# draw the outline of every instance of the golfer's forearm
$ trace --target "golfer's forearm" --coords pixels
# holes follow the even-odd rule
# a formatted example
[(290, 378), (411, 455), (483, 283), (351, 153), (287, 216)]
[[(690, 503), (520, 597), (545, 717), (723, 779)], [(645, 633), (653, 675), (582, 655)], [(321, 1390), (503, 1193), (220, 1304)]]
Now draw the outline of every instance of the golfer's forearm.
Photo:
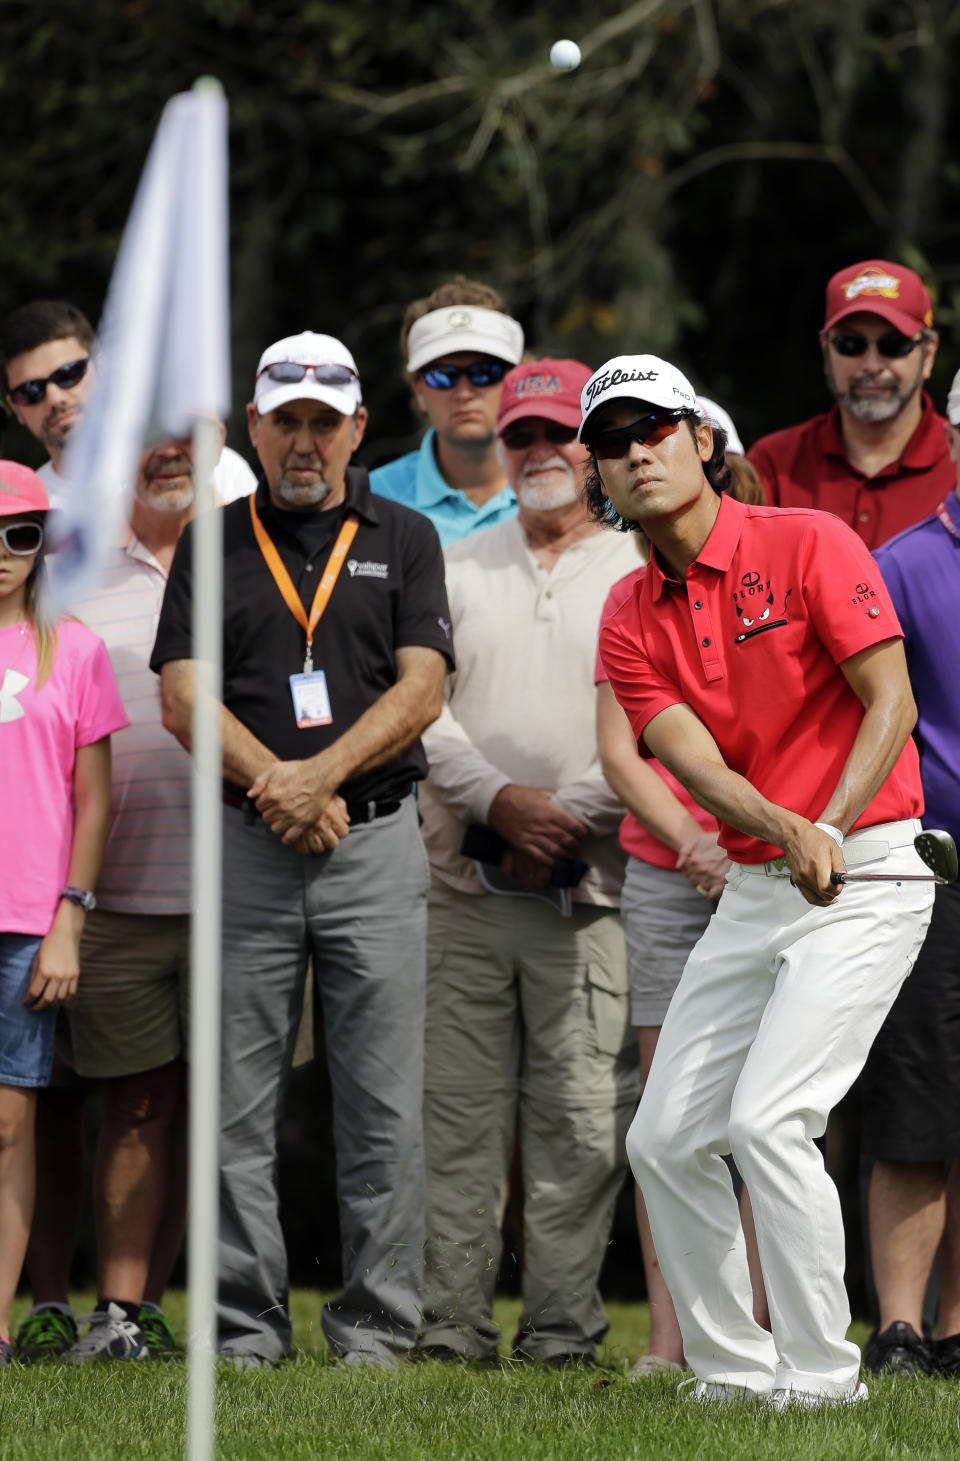
[(897, 697), (868, 706), (836, 787), (818, 820), (828, 822), (846, 833), (877, 793), (892, 770), (916, 722), (916, 708), (912, 698)]
[(806, 818), (766, 799), (743, 777), (720, 762), (691, 761), (684, 764), (676, 763), (667, 766), (687, 788), (697, 802), (721, 821), (758, 840), (787, 851), (789, 843), (800, 828), (809, 825)]

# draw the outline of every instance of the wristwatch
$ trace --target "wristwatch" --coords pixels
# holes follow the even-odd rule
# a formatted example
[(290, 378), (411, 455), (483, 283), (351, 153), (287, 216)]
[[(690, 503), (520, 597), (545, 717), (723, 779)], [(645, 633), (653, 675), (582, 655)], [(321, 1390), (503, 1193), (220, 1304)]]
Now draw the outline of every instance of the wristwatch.
[(89, 913), (96, 908), (96, 900), (93, 892), (70, 886), (66, 886), (60, 890), (59, 897), (68, 899)]

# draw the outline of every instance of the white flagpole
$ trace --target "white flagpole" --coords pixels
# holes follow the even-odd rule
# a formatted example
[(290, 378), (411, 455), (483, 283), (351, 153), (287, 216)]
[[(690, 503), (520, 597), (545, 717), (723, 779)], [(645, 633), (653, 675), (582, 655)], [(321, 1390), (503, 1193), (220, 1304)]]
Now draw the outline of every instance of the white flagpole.
[(193, 718), (192, 870), (189, 1189), (188, 1277), (189, 1281), (187, 1443), (188, 1461), (211, 1461), (214, 1452), (217, 1265), (217, 1230), (219, 1191), (221, 773), (221, 738), (218, 706), (222, 696), (221, 646), (222, 514), (214, 508), (211, 478), (220, 446), (217, 423), (201, 419), (194, 431), (194, 467), (199, 509), (194, 523), (193, 640), (197, 679)]
[[(195, 424), (193, 457), (198, 509), (194, 524), (193, 602), (193, 652), (197, 677), (193, 715), (192, 880), (189, 1175), (187, 1461), (212, 1461), (215, 1447), (217, 1250), (219, 1178), (221, 853), (221, 732), (219, 707), (222, 700), (222, 513), (215, 508), (212, 476), (220, 446), (218, 422), (200, 417)], [(224, 317), (226, 286), (213, 240), (204, 258), (209, 274), (200, 280), (200, 300), (212, 314), (201, 333), (201, 347), (213, 350), (218, 318)], [(222, 92), (218, 82), (204, 78), (193, 90)]]

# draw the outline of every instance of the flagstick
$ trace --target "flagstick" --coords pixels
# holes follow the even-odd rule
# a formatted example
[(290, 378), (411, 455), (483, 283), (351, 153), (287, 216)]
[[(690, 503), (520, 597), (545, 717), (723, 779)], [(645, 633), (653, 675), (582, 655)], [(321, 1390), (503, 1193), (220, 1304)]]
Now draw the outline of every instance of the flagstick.
[(192, 875), (189, 1164), (187, 1457), (192, 1461), (210, 1461), (214, 1454), (217, 1255), (217, 1224), (219, 1197), (221, 753), (219, 707), (222, 697), (222, 512), (215, 511), (211, 479), (219, 447), (218, 425), (214, 420), (197, 419), (192, 443), (198, 510), (194, 523), (193, 604), (193, 653), (197, 677), (193, 719)]

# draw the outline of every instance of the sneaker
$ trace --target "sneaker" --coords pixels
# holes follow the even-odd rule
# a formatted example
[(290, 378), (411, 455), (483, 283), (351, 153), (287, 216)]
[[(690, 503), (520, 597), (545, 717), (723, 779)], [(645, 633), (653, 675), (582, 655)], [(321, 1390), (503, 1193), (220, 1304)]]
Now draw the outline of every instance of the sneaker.
[(168, 1358), (181, 1352), (181, 1347), (177, 1340), (163, 1311), (154, 1305), (143, 1304), (140, 1313), (140, 1327), (144, 1333), (149, 1354), (154, 1358)]
[(694, 1377), (683, 1381), (677, 1386), (676, 1395), (686, 1401), (700, 1404), (715, 1402), (726, 1404), (746, 1402), (764, 1398), (762, 1393), (743, 1386), (700, 1380)]
[(345, 1367), (378, 1370), (389, 1370), (398, 1368), (403, 1363), (399, 1355), (378, 1351), (360, 1349), (348, 1351), (339, 1356), (339, 1363)]
[(254, 1352), (236, 1352), (222, 1351), (219, 1356), (226, 1366), (237, 1371), (246, 1371), (267, 1368), (278, 1368), (281, 1362), (281, 1358), (273, 1358)]
[(15, 1340), (16, 1355), (23, 1363), (28, 1363), (57, 1358), (73, 1346), (78, 1338), (77, 1324), (73, 1312), (40, 1304), (27, 1315), (20, 1327)]
[(660, 1355), (649, 1353), (639, 1358), (627, 1374), (627, 1379), (633, 1381), (668, 1374), (684, 1374), (684, 1367)]
[(928, 1343), (906, 1321), (896, 1321), (882, 1332), (873, 1331), (863, 1350), (863, 1363), (873, 1374), (879, 1374), (886, 1370), (909, 1376), (934, 1373), (936, 1361)]
[(91, 1314), (83, 1316), (79, 1322), (89, 1324), (89, 1328), (63, 1356), (65, 1363), (80, 1364), (98, 1360), (127, 1359), (144, 1359), (150, 1355), (145, 1334), (139, 1323), (128, 1318), (124, 1310), (116, 1303), (109, 1301), (97, 1307)]
[(960, 1374), (960, 1333), (935, 1339), (931, 1342), (931, 1346), (934, 1365), (934, 1373), (957, 1378)]
[(9, 1340), (0, 1337), (0, 1367), (12, 1366), (15, 1359), (14, 1348)]
[(790, 1388), (778, 1388), (773, 1391), (769, 1403), (774, 1410), (781, 1412), (790, 1409), (815, 1410), (828, 1407), (832, 1408), (866, 1403), (868, 1399), (868, 1387), (862, 1382), (858, 1382), (854, 1390), (845, 1394), (833, 1395)]

